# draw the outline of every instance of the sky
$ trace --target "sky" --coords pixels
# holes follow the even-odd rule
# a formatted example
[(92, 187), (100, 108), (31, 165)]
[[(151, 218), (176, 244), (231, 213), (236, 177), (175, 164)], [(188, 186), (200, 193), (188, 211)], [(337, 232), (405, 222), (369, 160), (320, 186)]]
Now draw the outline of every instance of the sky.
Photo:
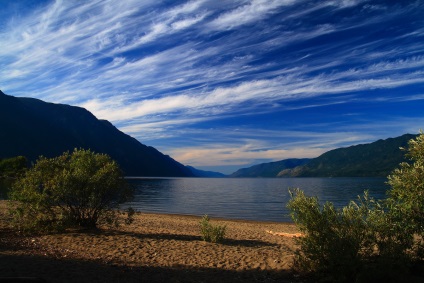
[(112, 0), (14, 1), (0, 0), (0, 88), (4, 93), (19, 97), (32, 97), (55, 103), (61, 103), (84, 107), (100, 119), (107, 119), (122, 131), (174, 158), (181, 163), (201, 169), (230, 173), (237, 169), (255, 164), (293, 158), (313, 158), (331, 149), (375, 141), (408, 133), (418, 133), (424, 126), (424, 1), (308, 0), (200, 0), (187, 1), (131, 0), (120, 1)]

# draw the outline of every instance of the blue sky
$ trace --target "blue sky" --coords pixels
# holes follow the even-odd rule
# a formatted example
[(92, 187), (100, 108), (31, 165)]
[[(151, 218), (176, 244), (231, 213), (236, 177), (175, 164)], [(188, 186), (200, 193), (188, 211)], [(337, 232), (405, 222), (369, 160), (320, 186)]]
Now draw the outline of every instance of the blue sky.
[(315, 157), (331, 149), (420, 131), (424, 126), (424, 1), (389, 1), (335, 0), (306, 1), (298, 0), (225, 0), (161, 1), (156, 0), (54, 1), (1, 1), (0, 5), (0, 89), (9, 95), (38, 98), (49, 102), (70, 104), (85, 107), (100, 119), (107, 119), (124, 132), (188, 165), (230, 173), (241, 167), (289, 158)]

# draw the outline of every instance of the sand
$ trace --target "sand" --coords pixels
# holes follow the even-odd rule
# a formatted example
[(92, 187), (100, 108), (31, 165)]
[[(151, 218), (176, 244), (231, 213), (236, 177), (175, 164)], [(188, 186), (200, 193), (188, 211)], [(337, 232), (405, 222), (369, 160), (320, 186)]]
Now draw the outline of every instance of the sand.
[[(122, 226), (117, 229), (104, 228), (94, 231), (75, 231), (57, 234), (27, 237), (15, 235), (8, 227), (8, 220), (5, 214), (5, 201), (0, 203), (0, 278), (11, 277), (32, 277), (41, 278), (49, 282), (223, 282), (298, 282), (302, 280), (290, 271), (296, 245), (292, 235), (298, 232), (295, 226), (289, 223), (278, 223), (211, 219), (211, 224), (227, 226), (226, 238), (222, 244), (203, 242), (200, 236), (199, 225), (200, 217), (143, 213), (137, 213), (134, 223), (129, 226)], [(285, 232), (287, 236), (277, 235)]]

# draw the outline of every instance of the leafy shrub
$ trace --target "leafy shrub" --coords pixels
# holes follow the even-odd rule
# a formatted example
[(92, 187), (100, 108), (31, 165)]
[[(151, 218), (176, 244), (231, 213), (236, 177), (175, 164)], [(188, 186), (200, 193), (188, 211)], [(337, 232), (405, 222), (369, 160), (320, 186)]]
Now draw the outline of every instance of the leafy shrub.
[(105, 154), (96, 154), (88, 150), (76, 150), (72, 153), (67, 152), (56, 158), (49, 158), (40, 157), (34, 166), (27, 171), (24, 176), (14, 184), (10, 193), (10, 199), (15, 201), (12, 211), (15, 226), (22, 232), (44, 232), (61, 230), (73, 226), (79, 226), (85, 228), (94, 228), (102, 224), (117, 224), (119, 219), (116, 209), (122, 203), (131, 199), (133, 192), (126, 184), (118, 164)]
[(406, 156), (410, 161), (410, 163), (405, 162), (400, 164), (400, 168), (396, 169), (388, 178), (388, 184), (392, 187), (388, 192), (388, 205), (393, 218), (398, 220), (397, 222), (402, 223), (402, 228), (409, 233), (414, 233), (419, 239), (414, 250), (419, 254), (423, 254), (424, 226), (424, 134), (422, 133), (414, 140), (409, 140)]
[(226, 226), (222, 226), (218, 225), (214, 226), (209, 223), (210, 219), (208, 215), (204, 215), (201, 220), (200, 223), (200, 229), (202, 237), (203, 240), (208, 242), (217, 243), (221, 242), (224, 240), (226, 231)]
[(422, 260), (424, 252), (424, 135), (422, 132), (416, 140), (409, 141), (409, 148), (406, 155), (412, 163), (401, 163), (400, 168), (395, 170), (388, 178), (388, 184), (392, 187), (388, 191), (388, 198), (384, 200), (374, 200), (365, 192), (363, 198), (359, 197), (357, 202), (351, 201), (349, 205), (337, 210), (332, 203), (328, 202), (321, 206), (317, 197), (308, 197), (299, 189), (290, 190), (291, 198), (288, 204), (293, 220), (305, 236), (297, 240), (301, 248), (296, 253), (295, 267), (304, 272), (312, 272), (333, 282), (398, 282), (408, 280), (411, 266), (417, 260)]
[(297, 256), (295, 264), (300, 270), (308, 272), (312, 271), (320, 273), (328, 273), (329, 270), (334, 271), (333, 277), (339, 281), (344, 281), (352, 276), (361, 265), (361, 249), (367, 240), (367, 234), (365, 224), (363, 220), (364, 209), (352, 203), (341, 210), (334, 207), (332, 203), (328, 202), (321, 206), (317, 197), (307, 197), (300, 189), (290, 191), (292, 199), (288, 202), (288, 207), (291, 211), (291, 217), (305, 236), (298, 239), (301, 249), (296, 254)]
[(18, 156), (16, 157), (4, 159), (0, 159), (0, 179), (3, 178), (16, 178), (23, 174), (27, 168), (27, 164), (28, 162), (26, 158), (22, 156)]

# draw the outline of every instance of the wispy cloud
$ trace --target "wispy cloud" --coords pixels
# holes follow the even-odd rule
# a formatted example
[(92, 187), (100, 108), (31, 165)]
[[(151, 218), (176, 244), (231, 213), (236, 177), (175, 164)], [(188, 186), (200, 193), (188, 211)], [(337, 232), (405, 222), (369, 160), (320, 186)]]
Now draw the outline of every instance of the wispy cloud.
[[(424, 123), (424, 117), (414, 118), (395, 117), (386, 121), (363, 120), (360, 124), (352, 125), (316, 124), (309, 125), (310, 131), (303, 131), (299, 129), (285, 130), (273, 130), (245, 129), (241, 131), (237, 129), (211, 130), (203, 132), (195, 131), (199, 137), (212, 135), (222, 142), (212, 143), (202, 143), (198, 145), (174, 147), (173, 149), (162, 146), (173, 156), (185, 164), (201, 167), (206, 166), (232, 165), (245, 166), (266, 162), (278, 161), (289, 158), (314, 158), (329, 150), (364, 143), (369, 143), (381, 138), (395, 137), (407, 133), (417, 134)], [(334, 127), (331, 132), (319, 132), (311, 129)], [(237, 136), (244, 136), (245, 140), (240, 140)], [(266, 137), (274, 137), (270, 140)], [(207, 161), (204, 156), (208, 156)]]
[[(329, 150), (349, 144), (361, 142), (370, 138), (370, 136), (358, 133), (348, 132), (328, 133), (293, 131), (263, 131), (259, 130), (254, 136), (250, 136), (252, 132), (246, 133), (249, 138), (241, 141), (234, 136), (237, 134), (234, 130), (224, 135), (218, 134), (223, 141), (227, 141), (229, 143), (222, 143), (204, 144), (200, 146), (182, 147), (171, 150), (172, 156), (186, 164), (197, 166), (238, 165), (242, 166), (281, 160), (289, 158), (314, 158)], [(271, 134), (275, 138), (279, 137), (282, 141), (281, 143), (267, 142), (265, 138)], [(287, 140), (288, 135), (299, 137), (303, 141), (295, 140)], [(205, 156), (211, 157), (206, 161)]]
[(254, 0), (246, 4), (238, 7), (228, 12), (223, 13), (218, 17), (209, 23), (209, 27), (213, 29), (220, 30), (233, 29), (239, 26), (255, 22), (264, 18), (269, 17), (269, 15), (276, 12), (276, 10), (282, 6), (288, 6), (292, 5), (297, 1), (293, 0)]
[(150, 16), (150, 21), (152, 22), (147, 30), (129, 44), (121, 48), (114, 50), (121, 52), (134, 49), (143, 45), (144, 44), (154, 41), (159, 38), (166, 35), (169, 36), (195, 25), (202, 21), (209, 13), (205, 10), (201, 11), (198, 10), (202, 8), (202, 4), (206, 1), (192, 1), (170, 9), (160, 13), (152, 13), (155, 17)]
[[(110, 120), (123, 130), (139, 138), (161, 146), (160, 138), (174, 141), (186, 140), (192, 128), (204, 128), (207, 123), (232, 122), (239, 117), (246, 117), (248, 123), (254, 124), (256, 115), (286, 119), (290, 115), (299, 120), (308, 110), (368, 101), (378, 101), (388, 106), (396, 102), (423, 102), (424, 32), (420, 15), (424, 8), (420, 1), (395, 5), (388, 3), (374, 4), (368, 1), (352, 0), (319, 2), (284, 0), (248, 0), (226, 1), (200, 0), (165, 4), (159, 1), (114, 0), (79, 2), (58, 0), (35, 3), (30, 10), (19, 3), (0, 19), (0, 87), (4, 92), (18, 96), (31, 96), (54, 102), (68, 103), (85, 107), (100, 118)], [(310, 144), (284, 149), (284, 144), (273, 142), (277, 146), (263, 151), (247, 147), (238, 154), (232, 154), (234, 160), (241, 160), (243, 153), (250, 161), (255, 156), (288, 156), (303, 151), (307, 155), (324, 149), (312, 148)], [(232, 162), (227, 152), (235, 152), (239, 145), (221, 144), (222, 148), (210, 148), (210, 155), (220, 156), (217, 160)], [(166, 147), (167, 151), (187, 161), (191, 160), (183, 150), (190, 150), (192, 156), (206, 154), (201, 147), (180, 147), (182, 150)], [(279, 126), (272, 130), (269, 135), (287, 132), (287, 126)], [(247, 133), (238, 133), (243, 148)], [(268, 137), (254, 138), (256, 144)], [(320, 144), (316, 136), (314, 142)]]
[[(374, 66), (367, 70), (352, 70), (337, 74), (323, 75), (313, 78), (305, 78), (301, 76), (284, 76), (269, 80), (252, 81), (229, 87), (219, 87), (211, 91), (200, 93), (187, 92), (187, 94), (183, 94), (146, 99), (139, 102), (128, 103), (128, 96), (117, 97), (115, 96), (109, 99), (96, 99), (80, 104), (100, 117), (109, 119), (113, 121), (120, 121), (143, 116), (166, 113), (184, 112), (183, 116), (192, 116), (200, 113), (210, 115), (218, 114), (231, 110), (236, 115), (240, 113), (236, 110), (238, 106), (249, 101), (257, 106), (261, 104), (271, 104), (275, 102), (281, 102), (307, 98), (337, 93), (348, 93), (366, 90), (392, 88), (404, 85), (420, 83), (424, 83), (423, 72), (416, 72), (405, 74), (398, 74), (385, 77), (370, 79), (361, 79), (367, 71), (372, 73), (383, 72), (382, 67)], [(356, 77), (356, 80), (345, 80), (349, 77)], [(408, 99), (419, 99), (419, 96), (412, 96)], [(392, 64), (381, 64), (386, 68)]]

